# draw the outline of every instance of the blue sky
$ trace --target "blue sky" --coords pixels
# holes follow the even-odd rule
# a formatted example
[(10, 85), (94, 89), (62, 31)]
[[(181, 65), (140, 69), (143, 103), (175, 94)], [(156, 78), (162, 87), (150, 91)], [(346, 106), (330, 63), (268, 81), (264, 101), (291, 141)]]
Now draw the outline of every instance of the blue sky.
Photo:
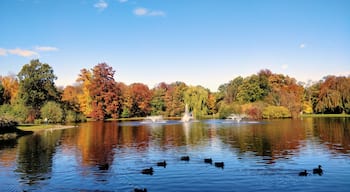
[(82, 68), (90, 69), (98, 63), (105, 62), (116, 71), (115, 80), (129, 84), (137, 82), (145, 83), (151, 88), (158, 83), (163, 82), (169, 83), (177, 81), (182, 81), (189, 85), (201, 85), (214, 91), (221, 85), (240, 75), (244, 77), (256, 73), (261, 69), (269, 69), (273, 72), (288, 75), (300, 81), (319, 80), (328, 74), (350, 76), (350, 1), (346, 0), (0, 0), (0, 75), (16, 74), (32, 59), (39, 58), (41, 62), (51, 64), (58, 79), (56, 85), (73, 85)]

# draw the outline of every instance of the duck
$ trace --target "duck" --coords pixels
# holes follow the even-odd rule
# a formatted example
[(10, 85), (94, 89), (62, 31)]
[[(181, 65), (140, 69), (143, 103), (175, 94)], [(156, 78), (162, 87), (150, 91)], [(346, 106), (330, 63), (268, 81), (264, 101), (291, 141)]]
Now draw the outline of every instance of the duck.
[(183, 161), (189, 161), (190, 160), (189, 156), (182, 156), (181, 159)]
[(214, 165), (219, 168), (223, 168), (224, 166), (224, 162), (215, 162)]
[(204, 161), (206, 163), (212, 164), (212, 158), (205, 158)]
[(165, 160), (162, 162), (157, 162), (157, 166), (161, 166), (166, 167), (167, 164)]
[(307, 170), (303, 170), (305, 171), (300, 172), (299, 175), (300, 176), (307, 176), (308, 175)]
[(152, 175), (153, 173), (153, 169), (151, 166), (150, 168), (144, 169), (140, 172), (143, 174), (147, 174)]
[(138, 188), (134, 188), (134, 192), (147, 192), (147, 189), (145, 188), (142, 189)]
[(109, 164), (107, 163), (102, 164), (98, 165), (99, 170), (108, 170), (109, 168)]
[(323, 173), (323, 171), (321, 167), (323, 166), (319, 165), (318, 164), (318, 168), (314, 168), (313, 170), (313, 174), (317, 174), (322, 175)]

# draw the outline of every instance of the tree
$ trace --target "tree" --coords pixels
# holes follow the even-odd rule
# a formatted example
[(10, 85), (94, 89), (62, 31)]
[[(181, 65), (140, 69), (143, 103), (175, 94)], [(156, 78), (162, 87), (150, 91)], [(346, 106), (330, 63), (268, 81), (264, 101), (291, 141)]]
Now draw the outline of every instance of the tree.
[(16, 76), (11, 75), (9, 76), (0, 77), (0, 81), (2, 85), (4, 90), (3, 91), (3, 95), (4, 103), (11, 104), (9, 103), (13, 104), (15, 102), (17, 95), (19, 87), (18, 80), (14, 77)]
[(80, 72), (78, 79), (76, 80), (79, 84), (80, 89), (82, 90), (78, 95), (78, 100), (80, 108), (80, 110), (85, 116), (89, 117), (92, 111), (92, 100), (90, 92), (90, 87), (92, 78), (92, 74), (89, 70), (85, 69), (82, 69)]
[(181, 82), (174, 82), (176, 83), (171, 83), (167, 92), (166, 93), (165, 97), (166, 111), (166, 115), (169, 116), (181, 116), (185, 109), (184, 96), (184, 92), (186, 91), (187, 87), (187, 86), (185, 83)]
[(153, 94), (152, 92), (151, 107), (151, 115), (159, 115), (164, 114), (165, 110), (166, 112), (165, 97), (166, 93), (168, 89), (168, 86), (165, 82), (161, 83), (152, 90)]
[(350, 81), (349, 78), (344, 77), (328, 76), (326, 76), (324, 81), (320, 85), (319, 93), (317, 102), (316, 109), (317, 112), (328, 113), (342, 113), (348, 110), (350, 99), (350, 84), (349, 86)]
[(56, 102), (52, 101), (50, 101), (43, 105), (43, 106), (40, 111), (41, 111), (41, 115), (43, 119), (45, 119), (50, 122), (55, 123), (62, 122), (63, 116), (63, 111), (60, 104)]
[(34, 117), (38, 117), (40, 108), (48, 101), (59, 101), (59, 94), (55, 86), (54, 80), (57, 79), (51, 66), (45, 63), (41, 63), (38, 59), (34, 60), (31, 60), (29, 64), (24, 65), (21, 70), (18, 74), (19, 84), (19, 97), (23, 100), (25, 105), (31, 107), (34, 111)]
[(150, 102), (152, 97), (152, 94), (147, 85), (145, 85), (141, 83), (133, 83), (135, 84), (131, 84), (129, 89), (131, 98), (131, 107), (130, 112), (132, 116), (141, 117), (146, 116), (150, 114), (151, 110)]
[(118, 116), (118, 96), (117, 92), (118, 92), (115, 80), (114, 79), (114, 74), (115, 72), (112, 67), (109, 66), (105, 63), (100, 63), (93, 68), (92, 71), (93, 76), (89, 88), (92, 100), (92, 111), (91, 116), (96, 119), (101, 120), (108, 117), (117, 118)]
[(225, 94), (225, 101), (228, 105), (229, 104), (233, 102), (237, 101), (237, 97), (239, 90), (240, 86), (242, 85), (244, 80), (243, 77), (239, 76), (229, 82), (228, 84), (224, 96)]
[(191, 86), (189, 87), (188, 87), (184, 94), (184, 101), (186, 105), (187, 103), (190, 110), (191, 111), (192, 111), (194, 116), (199, 117), (203, 117), (208, 114), (208, 108), (207, 104), (208, 104), (209, 91), (206, 89), (200, 86)]
[(265, 95), (265, 90), (260, 87), (260, 83), (259, 78), (257, 75), (252, 75), (252, 76), (245, 78), (241, 86), (239, 86), (239, 90), (237, 94), (237, 100), (242, 103), (254, 102), (257, 101), (262, 100)]

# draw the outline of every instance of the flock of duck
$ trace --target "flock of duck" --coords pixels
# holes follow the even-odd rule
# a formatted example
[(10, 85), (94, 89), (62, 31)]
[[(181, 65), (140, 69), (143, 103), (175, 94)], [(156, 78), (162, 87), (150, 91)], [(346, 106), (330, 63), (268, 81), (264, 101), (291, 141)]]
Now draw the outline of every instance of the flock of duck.
[[(154, 169), (153, 171), (153, 167), (149, 167), (151, 168), (142, 169), (141, 172), (143, 174), (153, 175)], [(156, 163), (157, 166), (165, 167), (167, 166), (167, 162), (165, 160)], [(214, 162), (214, 166), (220, 168), (224, 168), (224, 162)], [(136, 188), (135, 187), (134, 192), (147, 192), (147, 190), (146, 188), (140, 189), (142, 188)], [(212, 158), (205, 158), (204, 161), (204, 163), (211, 164), (213, 164), (213, 162)], [(190, 157), (188, 156), (181, 156), (180, 160), (183, 161), (189, 161), (190, 159)]]
[[(323, 175), (322, 165), (318, 165), (318, 167), (313, 169), (312, 173), (314, 174)], [(153, 175), (154, 172), (153, 167), (149, 167), (151, 168), (142, 169), (141, 172), (143, 174)], [(165, 167), (167, 166), (167, 162), (165, 160), (156, 163), (157, 166)], [(224, 168), (224, 162), (214, 162), (215, 167), (222, 168)], [(101, 170), (108, 170), (109, 168), (108, 162), (107, 164), (100, 165), (99, 168)], [(303, 170), (305, 171), (299, 172), (299, 176), (307, 176), (312, 174), (310, 173), (308, 173), (307, 170)], [(147, 192), (147, 190), (146, 188), (140, 189), (142, 188), (136, 188), (135, 187), (134, 192)], [(212, 158), (205, 158), (204, 161), (204, 163), (212, 164), (213, 162)], [(187, 156), (183, 156), (179, 159), (182, 161), (189, 161), (191, 157)]]
[[(313, 170), (313, 174), (317, 174), (321, 176), (323, 173), (322, 166), (320, 165), (319, 164), (318, 168), (314, 168)], [(307, 176), (312, 174), (310, 173), (308, 173), (307, 170), (305, 170), (301, 172), (300, 171), (299, 176)]]

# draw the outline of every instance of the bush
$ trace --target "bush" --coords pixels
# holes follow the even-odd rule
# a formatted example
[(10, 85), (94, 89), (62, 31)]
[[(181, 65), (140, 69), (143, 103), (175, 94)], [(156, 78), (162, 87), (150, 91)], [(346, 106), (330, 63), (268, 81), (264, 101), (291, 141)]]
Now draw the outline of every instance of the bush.
[(40, 110), (42, 119), (46, 120), (51, 123), (55, 123), (62, 122), (63, 116), (63, 110), (61, 107), (61, 105), (53, 101), (50, 101), (45, 104), (44, 105)]
[(221, 105), (220, 105), (218, 113), (219, 113), (219, 118), (223, 119), (224, 118), (225, 118), (234, 113), (235, 114), (241, 114), (242, 112), (241, 105), (240, 105), (236, 103), (227, 104), (225, 103), (221, 103)]
[(65, 122), (84, 122), (86, 121), (86, 117), (82, 114), (78, 112), (76, 112), (72, 110), (68, 110), (66, 113), (65, 118)]
[(251, 103), (245, 104), (242, 106), (242, 110), (243, 110), (245, 114), (249, 116), (249, 118), (254, 119), (262, 119), (263, 117), (263, 109), (265, 108), (265, 104), (261, 102), (254, 102), (256, 103)]
[(289, 118), (291, 117), (291, 113), (286, 107), (282, 106), (269, 106), (265, 108), (264, 107), (263, 114), (263, 118), (269, 119), (276, 118)]
[(4, 118), (12, 120), (17, 122), (21, 122), (21, 123), (25, 122), (28, 116), (28, 110), (24, 105), (20, 104), (11, 105), (7, 104), (5, 104), (0, 106), (0, 117), (4, 117)]

